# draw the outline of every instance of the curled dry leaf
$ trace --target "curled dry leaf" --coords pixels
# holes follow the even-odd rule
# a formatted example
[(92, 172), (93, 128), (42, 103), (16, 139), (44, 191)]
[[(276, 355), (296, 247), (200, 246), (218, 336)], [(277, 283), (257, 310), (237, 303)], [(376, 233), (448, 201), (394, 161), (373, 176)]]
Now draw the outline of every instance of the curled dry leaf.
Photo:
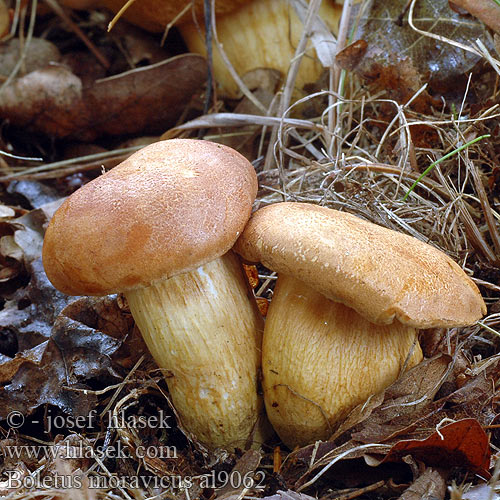
[[(47, 340), (29, 349), (21, 350), (15, 357), (0, 364), (0, 379), (4, 384), (0, 389), (0, 419), (5, 419), (9, 411), (16, 410), (25, 415), (30, 414), (41, 405), (49, 404), (73, 415), (86, 415), (96, 402), (96, 396), (91, 392), (86, 393), (85, 389), (90, 389), (89, 382), (98, 380), (100, 384), (108, 382), (117, 382), (123, 377), (114, 370), (121, 364), (127, 368), (146, 352), (145, 346), (141, 348), (137, 338), (132, 335), (133, 323), (130, 315), (124, 314), (115, 297), (85, 298), (74, 301), (65, 308), (57, 318)], [(49, 315), (40, 315), (30, 324), (47, 322), (46, 328), (53, 322), (48, 319)], [(130, 335), (133, 340), (133, 345), (124, 347)], [(26, 340), (21, 340), (22, 336), (18, 335), (20, 345), (26, 344)], [(125, 363), (120, 362), (123, 357)]]
[[(19, 217), (15, 218), (6, 214), (0, 222), (0, 261), (3, 265), (0, 274), (0, 281), (7, 281), (16, 277), (22, 272), (26, 265), (40, 257), (43, 242), (44, 226), (63, 200), (57, 200), (46, 204)], [(36, 205), (38, 201), (46, 201), (47, 197), (42, 193), (29, 188), (30, 201)], [(28, 183), (32, 189), (33, 183)], [(22, 192), (26, 194), (27, 190)]]
[(0, 312), (0, 334), (5, 337), (12, 338), (12, 342), (16, 345), (13, 355), (17, 352), (21, 352), (32, 348), (47, 340), (50, 336), (53, 323), (60, 311), (68, 304), (69, 298), (54, 289), (46, 277), (40, 258), (26, 265), (27, 272), (31, 276), (29, 284), (24, 288), (20, 289), (6, 302), (4, 307)]
[[(391, 2), (371, 2), (368, 8), (363, 9), (354, 38), (356, 41), (337, 55), (336, 61), (345, 69), (353, 70), (379, 87), (387, 89), (391, 97), (401, 103), (407, 103), (426, 81), (438, 92), (452, 92), (457, 90), (458, 80), (478, 62), (480, 57), (443, 41), (430, 37), (436, 34), (468, 46), (472, 40), (480, 39), (488, 46), (488, 38), (483, 24), (476, 20), (463, 17), (451, 10), (447, 0), (415, 2), (412, 20), (415, 27), (424, 32), (430, 32), (431, 36), (425, 36), (413, 30), (408, 22), (407, 0), (399, 0)], [(428, 93), (423, 93), (413, 104), (425, 111), (434, 102)]]
[(497, 33), (500, 33), (500, 7), (496, 2), (489, 0), (453, 0), (452, 5), (464, 9), (474, 16), (478, 18)]
[(257, 268), (255, 265), (251, 265), (243, 264), (243, 268), (245, 272), (246, 277), (251, 288), (254, 289), (258, 286), (259, 282), (259, 280)]
[(285, 491), (278, 490), (277, 493), (271, 496), (264, 497), (262, 500), (313, 500), (313, 497), (305, 494), (295, 492), (291, 490)]
[(427, 468), (422, 475), (419, 476), (409, 488), (404, 491), (399, 500), (417, 500), (428, 499), (443, 500), (446, 493), (446, 475), (438, 469)]
[(61, 58), (60, 52), (55, 45), (45, 39), (37, 38), (32, 38), (27, 47), (25, 47), (25, 41), (21, 42), (17, 37), (0, 44), (0, 73), (2, 77), (7, 78), (15, 68), (24, 49), (25, 53), (23, 63), (19, 71), (18, 76), (24, 75), (53, 63), (58, 62)]
[(205, 82), (206, 64), (202, 57), (192, 54), (186, 54), (98, 81), (88, 87), (84, 87), (80, 78), (63, 65), (53, 65), (32, 72), (12, 82), (0, 95), (0, 117), (9, 120), (12, 124), (57, 137), (73, 137), (88, 141), (104, 134), (131, 134), (146, 130), (159, 131), (172, 124), (183, 110), (193, 94)]
[[(500, 500), (500, 495), (495, 492), (495, 487), (488, 484), (483, 483), (472, 487), (464, 493), (459, 493), (462, 497), (456, 497), (452, 496), (451, 499), (457, 498), (461, 498), (461, 500)], [(452, 486), (452, 488), (456, 488), (456, 486)]]
[[(260, 452), (256, 450), (248, 450), (237, 462), (229, 474), (229, 477), (247, 478), (251, 478), (257, 469), (260, 463), (262, 457)], [(249, 481), (241, 481), (241, 485), (231, 484), (230, 482), (217, 491), (217, 499), (222, 500), (227, 500), (240, 498), (244, 494), (249, 495), (248, 491), (243, 491), (249, 489)]]
[[(426, 360), (402, 376), (381, 395), (375, 396), (371, 401), (354, 409), (333, 438), (337, 440), (304, 447), (293, 454), (296, 459), (287, 461), (292, 464), (286, 474), (296, 486), (303, 484), (316, 473), (341, 454), (346, 453), (345, 459), (365, 458), (372, 466), (381, 462), (382, 458), (375, 460), (373, 456), (385, 457), (391, 448), (401, 442), (415, 441), (420, 443), (435, 433), (436, 428), (445, 417), (464, 422), (453, 437), (456, 443), (468, 445), (469, 440), (476, 439), (478, 444), (471, 457), (457, 458), (463, 450), (461, 445), (456, 447), (458, 451), (454, 456), (455, 462), (445, 460), (428, 462), (422, 457), (417, 457), (428, 465), (443, 467), (457, 465), (487, 474), (489, 450), (489, 444), (480, 425), (490, 425), (495, 417), (492, 383), (499, 377), (500, 360), (496, 359), (486, 365), (483, 370), (474, 371), (467, 369), (468, 378), (464, 385), (449, 384), (457, 389), (439, 398), (438, 391), (450, 377), (456, 377), (451, 358), (446, 355), (440, 355), (430, 360)], [(441, 449), (442, 453), (454, 453), (453, 443), (449, 440), (450, 446)]]
[(473, 419), (463, 419), (440, 428), (424, 440), (409, 440), (401, 441), (392, 447), (381, 463), (399, 461), (406, 455), (410, 455), (428, 465), (436, 467), (455, 467), (466, 468), (480, 475), (485, 478), (489, 478), (490, 456), (489, 441), (488, 437), (477, 420)]
[[(22, 180), (20, 181), (14, 181), (10, 182), (7, 188), (7, 192), (22, 195), (30, 204), (35, 209), (42, 208), (44, 213), (50, 218), (55, 210), (60, 206), (56, 203), (60, 198), (55, 189), (36, 181)], [(50, 203), (54, 203), (55, 208), (51, 208)], [(59, 204), (63, 201), (60, 199)]]
[[(386, 440), (388, 432), (391, 434), (397, 430), (393, 425), (395, 419), (402, 421), (406, 415), (410, 415), (410, 425), (415, 417), (416, 413), (424, 408), (432, 401), (440, 386), (442, 380), (448, 369), (451, 359), (448, 355), (440, 355), (429, 360), (425, 360), (406, 373), (382, 393), (375, 395), (366, 402), (354, 408), (333, 436), (332, 441), (348, 431), (357, 429), (360, 433), (356, 439), (363, 443), (382, 442)], [(405, 422), (403, 428), (409, 425)]]

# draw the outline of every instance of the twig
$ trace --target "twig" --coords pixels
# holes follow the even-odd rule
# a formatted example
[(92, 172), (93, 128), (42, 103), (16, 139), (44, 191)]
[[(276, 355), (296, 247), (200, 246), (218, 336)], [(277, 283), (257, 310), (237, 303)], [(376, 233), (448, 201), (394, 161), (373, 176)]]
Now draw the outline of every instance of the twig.
[(66, 23), (77, 36), (87, 47), (90, 51), (96, 58), (103, 67), (107, 69), (110, 67), (110, 63), (105, 56), (91, 41), (79, 27), (67, 14), (56, 0), (45, 0), (45, 3)]
[(136, 1), (134, 0), (127, 0), (127, 1), (120, 9), (116, 14), (108, 25), (108, 32), (111, 31), (114, 26), (117, 22), (131, 5)]

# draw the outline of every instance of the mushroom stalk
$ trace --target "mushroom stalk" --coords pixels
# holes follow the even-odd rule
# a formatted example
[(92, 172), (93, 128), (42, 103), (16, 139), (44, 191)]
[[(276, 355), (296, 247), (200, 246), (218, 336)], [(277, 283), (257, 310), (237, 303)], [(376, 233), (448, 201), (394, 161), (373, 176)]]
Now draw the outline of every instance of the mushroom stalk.
[[(254, 0), (228, 14), (217, 16), (216, 27), (218, 38), (228, 59), (240, 77), (257, 68), (268, 68), (279, 70), (282, 75), (286, 74), (295, 55), (295, 50), (301, 37), (304, 28), (291, 3), (286, 0)], [(310, 42), (306, 51), (302, 58), (300, 69), (294, 86), (300, 91), (306, 83), (316, 82), (323, 69)], [(237, 98), (239, 91), (238, 86), (232, 77), (219, 51), (214, 44), (213, 57), (213, 66), (215, 78), (230, 97)], [(191, 23), (180, 24), (179, 29), (190, 51), (206, 56), (206, 45), (204, 32), (200, 28), (203, 24), (202, 19), (198, 19), (198, 25)], [(320, 15), (332, 32), (336, 33), (343, 6), (330, 1), (323, 1), (320, 10)]]
[(414, 327), (404, 325), (396, 320), (391, 325), (378, 325), (371, 323), (352, 309), (338, 302), (334, 302), (297, 279), (280, 273), (266, 320), (263, 343), (263, 356), (262, 365), (265, 402), (269, 420), (285, 444), (291, 448), (326, 439), (334, 432), (336, 423), (342, 420), (353, 407), (363, 402), (371, 395), (390, 385), (401, 373), (403, 369), (413, 367), (423, 359)]
[(231, 252), (190, 272), (155, 282), (148, 287), (129, 291), (125, 293), (135, 320), (150, 351), (165, 375), (173, 403), (185, 428), (210, 449), (244, 447), (251, 442), (260, 444), (264, 431), (263, 405), (258, 392), (258, 372), (260, 365), (262, 319), (253, 300), (249, 298), (249, 291), (238, 258)]

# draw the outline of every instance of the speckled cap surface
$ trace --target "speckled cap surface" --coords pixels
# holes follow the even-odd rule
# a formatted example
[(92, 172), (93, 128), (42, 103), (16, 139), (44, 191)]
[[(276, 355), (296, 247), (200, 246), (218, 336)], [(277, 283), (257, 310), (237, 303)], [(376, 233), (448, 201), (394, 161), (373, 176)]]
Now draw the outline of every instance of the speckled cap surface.
[(403, 323), (419, 328), (462, 326), (473, 324), (486, 313), (486, 307), (477, 287), (459, 266), (443, 252), (410, 236), (370, 223), (350, 214), (306, 203), (287, 203), (272, 204), (255, 212), (234, 248), (248, 262), (260, 262), (276, 272), (290, 275), (301, 280), (330, 299), (347, 305), (372, 322), (382, 324), (389, 324), (396, 318)]
[(46, 231), (43, 249), (43, 263), (48, 277), (56, 288), (69, 295), (102, 295), (130, 290), (194, 269), (224, 254), (232, 247), (250, 216), (252, 204), (257, 193), (257, 180), (253, 166), (241, 155), (229, 147), (206, 141), (187, 139), (173, 139), (152, 144), (135, 153), (122, 163), (84, 186), (71, 195), (55, 213)]

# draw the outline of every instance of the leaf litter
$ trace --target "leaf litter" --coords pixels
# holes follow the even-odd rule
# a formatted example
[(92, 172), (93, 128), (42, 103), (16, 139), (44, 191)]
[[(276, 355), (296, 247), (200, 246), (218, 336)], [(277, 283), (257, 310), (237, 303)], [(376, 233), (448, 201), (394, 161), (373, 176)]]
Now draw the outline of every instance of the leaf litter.
[[(257, 97), (274, 109), (266, 117), (254, 107), (216, 100), (209, 114), (201, 116), (200, 102), (188, 102), (204, 80), (204, 63), (183, 68), (188, 79), (194, 71), (198, 84), (177, 99), (182, 118), (165, 136), (195, 137), (209, 129), (205, 138), (238, 145), (257, 167), (260, 187), (256, 207), (283, 200), (306, 201), (348, 211), (379, 224), (410, 234), (444, 250), (474, 276), (489, 306), (489, 314), (474, 327), (420, 333), (427, 360), (401, 376), (393, 385), (353, 410), (328, 441), (288, 452), (275, 437), (260, 451), (209, 453), (177, 424), (163, 431), (137, 429), (129, 425), (113, 426), (113, 416), (144, 416), (166, 411), (175, 423), (175, 414), (164, 383), (141, 340), (121, 296), (98, 299), (64, 297), (46, 279), (39, 258), (44, 228), (57, 203), (46, 205), (47, 185), (56, 193), (67, 192), (69, 175), (81, 174), (84, 183), (100, 165), (99, 158), (71, 164), (54, 155), (47, 171), (21, 160), (0, 161), (5, 183), (22, 175), (32, 186), (12, 184), (0, 213), (0, 256), (5, 272), (2, 282), (0, 321), (0, 418), (5, 418), (9, 409), (21, 412), (27, 420), (17, 433), (3, 423), (3, 471), (15, 470), (25, 478), (37, 472), (43, 479), (72, 474), (83, 481), (81, 488), (71, 490), (55, 483), (51, 489), (1, 489), (10, 498), (161, 498), (267, 498), (289, 500), (396, 497), (473, 499), (494, 497), (499, 440), (497, 403), (499, 302), (498, 239), (500, 217), (498, 213), (498, 94), (496, 57), (483, 26), (471, 17), (450, 11), (446, 2), (409, 2), (395, 2), (388, 7), (379, 3), (352, 20), (358, 25), (358, 47), (336, 57), (349, 72), (314, 89), (300, 101), (273, 108), (271, 77), (244, 80)], [(57, 98), (47, 102), (43, 93), (33, 96), (42, 114), (33, 114), (30, 104), (20, 122), (30, 130), (66, 139), (99, 140), (103, 134), (138, 134), (151, 119), (134, 106), (101, 121), (92, 120), (82, 98), (66, 98), (64, 80), (83, 89), (81, 77), (60, 64), (17, 74), (8, 92), (14, 97), (33, 71), (63, 86)], [(80, 446), (96, 452), (85, 460), (67, 460), (64, 455), (38, 461), (27, 455), (7, 460), (7, 448), (40, 442), (54, 450)], [(275, 275), (260, 267), (248, 270), (256, 296), (266, 305), (271, 297)], [(47, 432), (51, 416), (85, 417), (99, 411), (93, 425)], [(88, 482), (93, 476), (141, 477), (139, 487), (90, 488)], [(491, 137), (445, 159), (402, 201), (403, 196), (428, 165), (468, 142), (488, 133)], [(195, 478), (190, 487), (157, 488), (150, 480), (155, 477)], [(140, 457), (137, 450), (152, 445), (155, 450), (171, 444), (179, 451), (175, 457)], [(231, 487), (219, 480), (232, 472), (253, 477), (250, 487)], [(119, 460), (96, 451), (123, 444), (131, 455)], [(114, 100), (118, 76), (108, 80), (110, 91), (102, 90), (102, 100)], [(217, 484), (203, 488), (201, 478), (215, 474)], [(38, 156), (47, 157), (43, 140), (36, 139)], [(33, 153), (17, 138), (18, 154)], [(488, 55), (479, 55), (475, 39), (480, 38)], [(73, 103), (82, 116), (68, 114), (66, 104)], [(470, 12), (479, 14), (485, 5), (478, 1)], [(39, 174), (54, 180), (41, 184)], [(2, 137), (3, 150), (13, 143)], [(462, 79), (459, 93), (452, 83)]]

